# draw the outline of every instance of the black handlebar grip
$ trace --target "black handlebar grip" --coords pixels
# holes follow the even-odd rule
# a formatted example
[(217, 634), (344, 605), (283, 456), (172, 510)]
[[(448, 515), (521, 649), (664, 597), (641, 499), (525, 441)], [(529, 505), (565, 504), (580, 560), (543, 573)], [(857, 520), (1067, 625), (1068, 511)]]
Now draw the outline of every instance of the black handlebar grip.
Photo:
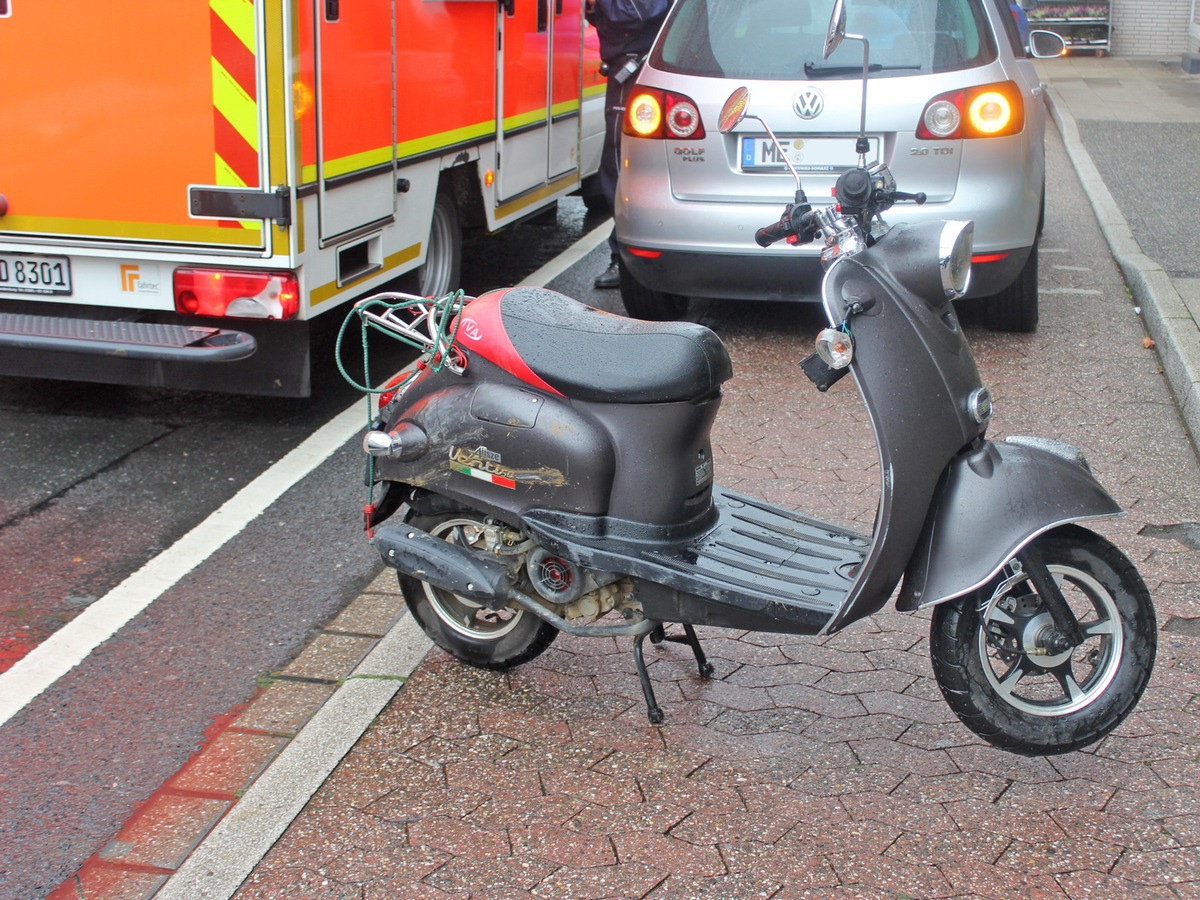
[(767, 247), (774, 243), (784, 239), (790, 235), (790, 230), (785, 228), (783, 221), (759, 228), (755, 234), (755, 241), (761, 247)]

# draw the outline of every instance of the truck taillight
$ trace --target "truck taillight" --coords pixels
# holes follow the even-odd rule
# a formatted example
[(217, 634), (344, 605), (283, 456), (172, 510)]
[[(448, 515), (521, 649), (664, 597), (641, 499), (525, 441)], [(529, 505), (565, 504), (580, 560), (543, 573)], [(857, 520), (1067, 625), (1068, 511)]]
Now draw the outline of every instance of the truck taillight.
[(624, 133), (638, 137), (669, 139), (701, 139), (705, 137), (705, 130), (696, 104), (686, 96), (667, 91), (638, 87), (630, 94), (624, 121)]
[(916, 136), (923, 140), (967, 139), (1003, 136), (1019, 133), (1024, 128), (1024, 111), (1021, 91), (1015, 83), (1009, 81), (983, 85), (939, 95), (927, 104), (917, 128)]
[(173, 282), (175, 307), (178, 312), (190, 315), (229, 317), (291, 319), (298, 314), (300, 300), (298, 281), (294, 273), (190, 268), (175, 269)]

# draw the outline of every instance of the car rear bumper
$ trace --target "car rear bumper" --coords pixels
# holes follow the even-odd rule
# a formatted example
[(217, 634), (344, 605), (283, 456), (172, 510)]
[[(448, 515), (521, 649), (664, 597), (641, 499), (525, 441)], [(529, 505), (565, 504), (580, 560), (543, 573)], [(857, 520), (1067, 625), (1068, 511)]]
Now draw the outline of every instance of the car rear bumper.
[[(819, 301), (823, 269), (817, 257), (797, 253), (793, 256), (720, 254), (675, 250), (652, 250), (657, 256), (647, 257), (643, 248), (637, 247), (634, 253), (627, 244), (619, 244), (622, 260), (628, 272), (643, 286), (658, 291), (692, 297), (753, 300)], [(1015, 279), (1027, 261), (1031, 247), (986, 253), (987, 261), (974, 263), (966, 298), (979, 298), (991, 296), (1008, 287)]]

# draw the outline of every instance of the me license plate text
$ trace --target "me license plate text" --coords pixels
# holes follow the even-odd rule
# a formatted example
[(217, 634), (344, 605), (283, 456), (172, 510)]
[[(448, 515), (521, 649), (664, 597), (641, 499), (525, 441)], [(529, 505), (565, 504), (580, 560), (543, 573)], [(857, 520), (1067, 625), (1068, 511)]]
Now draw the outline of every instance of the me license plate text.
[[(780, 143), (798, 173), (827, 173), (838, 174), (856, 166), (858, 161), (853, 137), (821, 138), (792, 138), (780, 138)], [(769, 138), (747, 136), (742, 138), (740, 159), (742, 171), (763, 171), (786, 170), (784, 159)], [(879, 159), (879, 137), (871, 137), (867, 161), (868, 166)]]
[(46, 294), (59, 294), (68, 295), (72, 293), (70, 262), (68, 257), (24, 255), (0, 253), (0, 291)]

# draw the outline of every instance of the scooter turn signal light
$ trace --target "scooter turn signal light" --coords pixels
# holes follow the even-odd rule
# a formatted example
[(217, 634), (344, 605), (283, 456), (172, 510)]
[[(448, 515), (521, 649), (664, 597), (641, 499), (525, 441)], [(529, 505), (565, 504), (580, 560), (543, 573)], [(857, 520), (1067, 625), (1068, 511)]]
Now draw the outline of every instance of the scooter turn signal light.
[(816, 351), (818, 355), (830, 368), (841, 369), (850, 365), (853, 357), (853, 339), (850, 333), (841, 329), (825, 328), (818, 335), (816, 339)]

